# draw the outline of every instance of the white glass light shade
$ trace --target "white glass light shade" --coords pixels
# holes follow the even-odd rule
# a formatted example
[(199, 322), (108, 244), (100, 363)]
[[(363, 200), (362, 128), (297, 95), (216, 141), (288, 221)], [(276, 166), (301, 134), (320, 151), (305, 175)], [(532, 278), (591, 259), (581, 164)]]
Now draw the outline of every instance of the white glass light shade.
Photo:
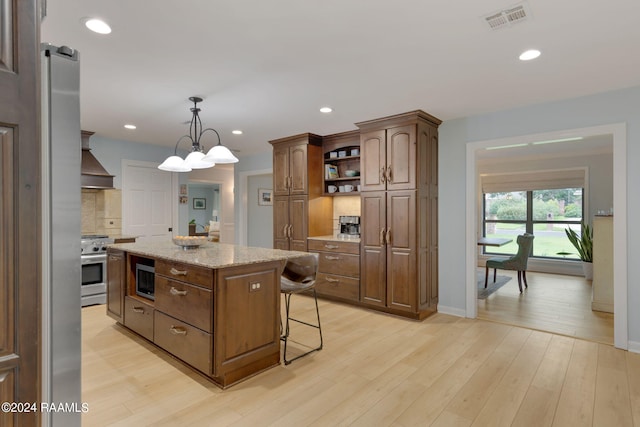
[(215, 165), (215, 162), (210, 160), (205, 159), (205, 153), (198, 151), (193, 151), (188, 154), (184, 161), (186, 165), (192, 169), (204, 169), (212, 167)]
[(193, 169), (187, 165), (183, 159), (178, 156), (173, 155), (167, 158), (163, 163), (158, 166), (158, 169), (166, 171), (175, 172), (189, 172)]
[(210, 149), (204, 159), (205, 161), (207, 160), (212, 161), (216, 163), (223, 164), (235, 163), (239, 161), (232, 153), (229, 149), (224, 146), (219, 144)]

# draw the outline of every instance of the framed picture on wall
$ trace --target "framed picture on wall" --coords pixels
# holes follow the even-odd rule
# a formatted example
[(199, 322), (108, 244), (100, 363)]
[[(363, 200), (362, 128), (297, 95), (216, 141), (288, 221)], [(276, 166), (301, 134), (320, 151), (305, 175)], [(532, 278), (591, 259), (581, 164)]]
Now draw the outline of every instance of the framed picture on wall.
[(204, 198), (193, 198), (193, 209), (199, 209), (203, 210), (206, 209), (206, 199)]
[(268, 206), (273, 204), (272, 195), (272, 190), (270, 189), (258, 189), (258, 205), (263, 206)]

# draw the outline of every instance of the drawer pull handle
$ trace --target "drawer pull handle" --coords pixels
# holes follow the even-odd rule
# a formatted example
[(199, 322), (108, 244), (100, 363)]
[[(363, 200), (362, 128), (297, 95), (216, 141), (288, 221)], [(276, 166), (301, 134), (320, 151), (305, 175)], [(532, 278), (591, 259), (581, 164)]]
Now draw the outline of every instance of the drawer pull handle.
[(335, 279), (328, 277), (326, 277), (326, 281), (330, 283), (337, 283), (341, 281), (339, 279)]
[(338, 249), (339, 247), (338, 245), (326, 244), (325, 243), (325, 248), (330, 249)]
[(170, 329), (170, 332), (175, 335), (185, 335), (187, 334), (187, 330), (183, 328), (174, 326), (172, 325)]
[(187, 291), (185, 290), (179, 290), (174, 287), (171, 287), (170, 291), (171, 295), (179, 296), (183, 296), (187, 294)]
[(176, 268), (172, 267), (170, 271), (171, 274), (174, 275), (182, 275), (186, 276), (187, 275), (187, 271), (185, 270), (177, 270)]
[(341, 258), (337, 256), (331, 256), (327, 255), (326, 257), (325, 255), (325, 259), (330, 260), (340, 260)]
[(138, 313), (144, 313), (145, 311), (143, 307), (133, 307), (132, 310), (133, 312)]

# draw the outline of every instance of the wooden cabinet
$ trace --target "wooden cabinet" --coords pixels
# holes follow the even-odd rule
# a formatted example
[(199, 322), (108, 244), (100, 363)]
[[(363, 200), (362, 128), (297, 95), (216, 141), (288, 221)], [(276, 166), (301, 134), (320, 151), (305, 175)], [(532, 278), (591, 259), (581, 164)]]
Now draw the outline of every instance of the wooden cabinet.
[(361, 140), (362, 175), (361, 182), (361, 191), (397, 190), (416, 189), (416, 165), (417, 161), (416, 152), (416, 125), (407, 125), (387, 129), (375, 130), (362, 133)]
[(107, 251), (107, 314), (119, 322), (123, 321), (126, 272), (126, 261), (124, 252), (116, 249), (109, 248)]
[(421, 111), (418, 111), (357, 124), (361, 130), (361, 265), (360, 298), (362, 303), (414, 318), (423, 318), (436, 310), (438, 293), (437, 254), (438, 249), (437, 240), (437, 129), (439, 120)]
[(362, 302), (404, 311), (415, 312), (417, 307), (416, 267), (417, 251), (417, 238), (415, 234), (416, 208), (416, 190), (388, 192), (367, 192), (362, 195), (362, 223), (366, 223), (365, 231), (362, 235)]
[(154, 341), (154, 307), (150, 302), (146, 302), (139, 298), (127, 296), (126, 295), (124, 303), (124, 325), (133, 331), (137, 333), (150, 341)]
[(274, 202), (273, 207), (274, 223), (273, 227), (274, 243), (275, 249), (307, 251), (307, 236), (331, 234), (331, 219), (332, 204), (330, 199), (322, 197), (322, 173), (323, 169), (322, 152), (322, 140), (319, 136), (311, 134), (304, 134), (272, 141), (273, 150)]
[[(280, 363), (280, 333), (279, 328), (280, 298), (279, 282), (283, 261), (270, 260), (244, 265), (214, 269), (173, 260), (129, 253), (109, 248), (108, 281), (110, 285), (107, 312), (120, 323), (199, 371), (223, 388)], [(154, 299), (145, 298), (135, 294), (136, 264), (143, 264), (154, 268)]]
[(273, 157), (274, 195), (276, 196), (320, 193), (322, 182), (322, 165), (321, 150), (322, 140), (320, 136), (308, 133), (270, 141), (273, 146)]
[(322, 296), (334, 297), (341, 300), (353, 301), (355, 302), (359, 301), (360, 251), (360, 243), (353, 242), (329, 240), (309, 239), (309, 252), (318, 253), (319, 259), (319, 264), (316, 288), (317, 293)]

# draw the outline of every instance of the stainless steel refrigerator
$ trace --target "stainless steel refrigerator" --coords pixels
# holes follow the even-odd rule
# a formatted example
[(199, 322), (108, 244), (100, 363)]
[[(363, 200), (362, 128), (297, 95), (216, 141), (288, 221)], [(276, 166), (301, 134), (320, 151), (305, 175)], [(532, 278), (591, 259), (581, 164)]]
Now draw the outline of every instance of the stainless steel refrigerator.
[(43, 425), (60, 426), (80, 426), (83, 407), (81, 399), (81, 266), (80, 262), (81, 210), (81, 139), (80, 116), (80, 70), (77, 51), (66, 47), (59, 47), (43, 44), (41, 50), (42, 84), (42, 210), (43, 214), (42, 235), (42, 289), (42, 403), (65, 406), (63, 411), (41, 412)]

